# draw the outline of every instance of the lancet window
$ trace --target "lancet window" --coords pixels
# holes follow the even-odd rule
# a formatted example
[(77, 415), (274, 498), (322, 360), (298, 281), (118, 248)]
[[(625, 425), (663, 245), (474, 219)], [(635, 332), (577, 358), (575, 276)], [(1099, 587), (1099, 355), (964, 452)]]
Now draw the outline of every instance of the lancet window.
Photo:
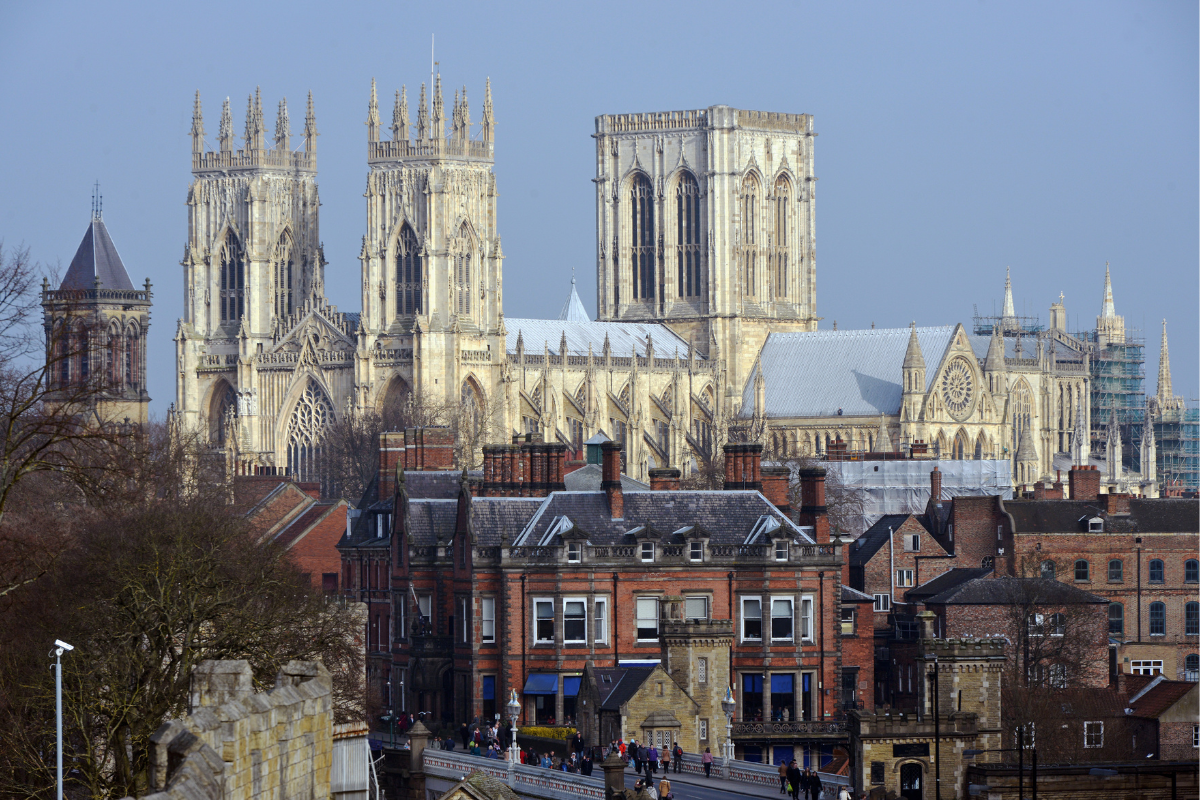
[(758, 292), (757, 253), (756, 249), (757, 205), (760, 194), (760, 188), (756, 177), (752, 174), (745, 177), (742, 184), (741, 209), (741, 248), (740, 257), (744, 289), (747, 296), (755, 296)]
[(462, 316), (469, 316), (471, 312), (471, 284), (473, 249), (470, 232), (465, 223), (461, 228), (457, 252), (454, 256), (454, 280), (455, 284), (454, 301), (455, 312)]
[(791, 186), (786, 177), (780, 176), (776, 182), (772, 200), (773, 245), (772, 250), (774, 293), (775, 298), (784, 298), (788, 297), (789, 239), (788, 232)]
[(1015, 454), (1019, 446), (1021, 434), (1026, 426), (1030, 425), (1033, 405), (1031, 392), (1023, 380), (1017, 387), (1013, 395), (1012, 434), (1011, 452)]
[(244, 313), (245, 276), (244, 259), (240, 243), (231, 230), (227, 235), (220, 257), (219, 268), (219, 290), (220, 318), (222, 322), (239, 320)]
[(631, 219), (630, 231), (633, 296), (635, 300), (653, 300), (655, 296), (655, 247), (656, 243), (653, 190), (650, 181), (645, 175), (639, 174), (633, 178), (630, 191)]
[(405, 223), (401, 231), (398, 243), (396, 259), (396, 315), (412, 315), (422, 313), (422, 298), (423, 268), (419, 242), (411, 226)]
[(214, 395), (209, 423), (210, 431), (210, 439), (217, 447), (225, 447), (226, 425), (227, 421), (237, 416), (237, 393), (231, 385), (224, 383), (222, 388), (218, 387)]
[(289, 420), (287, 431), (287, 461), (289, 474), (301, 481), (321, 480), (325, 477), (322, 470), (323, 454), (322, 441), (326, 430), (334, 418), (333, 405), (320, 385), (310, 378)]
[(699, 297), (701, 293), (701, 247), (700, 196), (698, 183), (690, 173), (685, 172), (681, 176), (676, 189), (676, 217), (678, 292), (679, 297)]
[(283, 318), (291, 314), (293, 310), (294, 263), (292, 241), (286, 234), (279, 240), (274, 258), (275, 306), (275, 315), (279, 318)]

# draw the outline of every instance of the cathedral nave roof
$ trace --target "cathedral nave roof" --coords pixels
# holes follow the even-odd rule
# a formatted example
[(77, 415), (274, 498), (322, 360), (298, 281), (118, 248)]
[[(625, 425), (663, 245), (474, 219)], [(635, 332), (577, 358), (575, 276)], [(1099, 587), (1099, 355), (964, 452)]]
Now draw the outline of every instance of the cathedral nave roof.
[(681, 358), (686, 357), (689, 344), (665, 325), (652, 323), (551, 320), (516, 318), (505, 318), (505, 326), (507, 332), (506, 345), (508, 353), (516, 353), (518, 336), (522, 338), (525, 352), (532, 355), (541, 354), (548, 345), (550, 354), (557, 355), (564, 335), (567, 343), (567, 356), (587, 356), (590, 344), (593, 353), (597, 358), (601, 357), (605, 340), (609, 341), (612, 356), (627, 357), (635, 349), (638, 356), (645, 357), (647, 350), (647, 339), (652, 340), (655, 353), (660, 358), (672, 357), (677, 350)]

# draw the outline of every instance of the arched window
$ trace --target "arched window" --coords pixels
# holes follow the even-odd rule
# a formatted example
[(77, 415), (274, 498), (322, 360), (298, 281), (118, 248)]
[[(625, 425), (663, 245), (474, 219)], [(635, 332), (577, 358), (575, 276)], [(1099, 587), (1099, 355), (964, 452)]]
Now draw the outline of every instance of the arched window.
[(226, 425), (227, 419), (236, 417), (238, 408), (236, 392), (232, 386), (223, 381), (215, 390), (211, 403), (209, 425), (211, 442), (219, 447), (225, 447)]
[(683, 172), (676, 188), (676, 232), (677, 242), (676, 253), (678, 280), (678, 297), (699, 297), (701, 293), (701, 252), (700, 195), (698, 181), (688, 172)]
[(473, 242), (469, 227), (464, 223), (461, 229), (454, 259), (454, 272), (455, 290), (454, 303), (455, 313), (462, 316), (470, 316), (471, 312)]
[(85, 384), (88, 382), (90, 374), (90, 339), (89, 332), (85, 326), (81, 326), (79, 330), (78, 336), (79, 368), (78, 372), (80, 383)]
[(994, 556), (983, 556), (981, 563), (981, 567), (984, 569), (994, 569)]
[(292, 243), (290, 237), (285, 233), (280, 239), (274, 255), (275, 309), (275, 317), (282, 318), (291, 314), (293, 309), (294, 264)]
[(1165, 635), (1165, 603), (1157, 601), (1150, 603), (1149, 610), (1150, 635)]
[(1086, 581), (1090, 580), (1089, 562), (1085, 559), (1077, 559), (1074, 564), (1074, 579), (1077, 581)]
[(406, 222), (402, 228), (397, 245), (396, 256), (396, 315), (410, 315), (422, 313), (422, 299), (423, 267), (419, 241), (410, 225)]
[(1056, 570), (1054, 562), (1049, 560), (1041, 562), (1040, 569), (1041, 578), (1051, 579), (1055, 579)]
[(757, 253), (756, 249), (757, 205), (761, 192), (757, 178), (753, 174), (749, 174), (743, 179), (741, 197), (741, 257), (742, 275), (745, 294), (750, 297), (758, 295)]
[(321, 442), (327, 427), (332, 423), (334, 416), (332, 403), (318, 383), (309, 379), (304, 391), (297, 402), (288, 423), (286, 435), (288, 473), (299, 481), (318, 481), (323, 479)]
[(640, 173), (632, 179), (630, 190), (631, 212), (630, 245), (633, 293), (634, 299), (648, 300), (652, 301), (655, 297), (655, 267), (656, 237), (654, 213), (654, 193), (648, 177)]
[(1185, 563), (1184, 577), (1185, 583), (1195, 584), (1200, 582), (1200, 560), (1194, 559), (1187, 559)]
[(1027, 618), (1027, 635), (1030, 637), (1039, 637), (1044, 636), (1044, 615), (1036, 613), (1030, 613)]
[(219, 300), (221, 321), (237, 321), (244, 315), (244, 290), (245, 286), (244, 259), (240, 243), (232, 231), (228, 231), (220, 256), (219, 267)]
[(1164, 583), (1164, 562), (1159, 559), (1153, 559), (1149, 561), (1149, 583)]
[(130, 387), (135, 386), (134, 353), (134, 336), (132, 331), (126, 331), (123, 343), (123, 366), (122, 370), (125, 385)]
[(1033, 404), (1032, 395), (1027, 384), (1023, 380), (1018, 383), (1013, 395), (1012, 408), (1012, 442), (1011, 451), (1014, 455), (1019, 447), (1020, 436), (1025, 427), (1031, 423)]
[(122, 382), (121, 372), (122, 356), (122, 346), (120, 329), (114, 324), (109, 331), (109, 338), (107, 350), (106, 379), (109, 387), (119, 387)]
[(1124, 635), (1123, 605), (1118, 602), (1114, 602), (1109, 604), (1108, 610), (1109, 630), (1109, 635)]
[(1113, 559), (1108, 562), (1108, 582), (1123, 582), (1123, 562), (1118, 559)]
[(462, 384), (460, 391), (460, 404), (462, 411), (462, 426), (466, 432), (473, 434), (478, 431), (483, 419), (483, 404), (480, 392), (470, 379)]
[(1188, 601), (1185, 606), (1185, 635), (1193, 636), (1200, 635), (1200, 603), (1193, 601)]
[(975, 443), (974, 456), (974, 460), (982, 460), (984, 449), (983, 444), (984, 440), (981, 432)]
[(1055, 613), (1050, 616), (1049, 621), (1050, 635), (1061, 637), (1065, 635), (1066, 623), (1065, 615), (1061, 613)]
[(953, 460), (963, 460), (969, 446), (965, 432), (961, 431), (956, 436), (953, 443), (952, 456)]
[[(58, 340), (56, 344), (54, 356), (58, 361), (57, 365), (58, 385), (62, 388), (69, 386), (71, 381), (71, 336), (69, 327), (65, 324), (61, 324), (57, 326)], [(50, 377), (54, 376), (53, 370)]]
[(773, 236), (772, 249), (774, 292), (775, 298), (784, 298), (788, 297), (789, 238), (788, 234), (791, 191), (790, 181), (782, 174), (775, 183), (772, 202), (773, 208), (772, 220)]

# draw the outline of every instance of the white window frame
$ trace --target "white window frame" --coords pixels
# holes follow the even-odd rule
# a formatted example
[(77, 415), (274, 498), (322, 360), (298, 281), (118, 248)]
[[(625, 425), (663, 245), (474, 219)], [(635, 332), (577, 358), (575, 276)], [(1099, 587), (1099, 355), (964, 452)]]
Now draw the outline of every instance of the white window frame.
[(1163, 660), (1152, 659), (1150, 660), (1135, 660), (1131, 662), (1131, 674), (1152, 675), (1158, 675), (1163, 674)]
[[(698, 657), (697, 664), (697, 682), (700, 684), (707, 684), (708, 680), (708, 657)], [(703, 736), (700, 738), (708, 738)]]
[(496, 639), (495, 632), (495, 620), (496, 598), (487, 596), (480, 598), (481, 622), (481, 643), (490, 644), (495, 643)]
[(652, 542), (641, 542), (639, 549), (639, 553), (640, 561), (644, 563), (653, 563), (655, 560), (655, 544)]
[(905, 534), (903, 539), (904, 551), (907, 552), (920, 552), (920, 538), (919, 534)]
[(432, 612), (432, 595), (428, 594), (417, 595), (417, 601), (419, 613), (422, 618), (426, 620), (431, 629), (433, 625)]
[(602, 598), (596, 598), (594, 602), (594, 618), (593, 631), (595, 644), (606, 644), (608, 640), (608, 600), (606, 596)]
[[(708, 719), (704, 718), (699, 719), (698, 738), (702, 741), (708, 741)], [(1194, 733), (1194, 743), (1199, 741), (1200, 733)], [(1195, 726), (1195, 730), (1200, 730), (1200, 726)], [(1194, 746), (1200, 747), (1200, 744), (1194, 744)]]
[(567, 542), (567, 563), (581, 563), (582, 559), (583, 542)]
[[(771, 595), (770, 600), (771, 642), (794, 642), (796, 638), (796, 605), (794, 596), (781, 596)], [(776, 618), (775, 609), (776, 602), (785, 602), (788, 604), (789, 612), (786, 616), (780, 615), (779, 619), (788, 619), (790, 623), (789, 629), (791, 633), (785, 637), (776, 637), (774, 630), (774, 622)]]
[[(742, 642), (762, 642), (762, 597), (754, 596), (756, 597), (741, 597), (739, 605), (740, 608), (741, 634), (740, 638)], [(746, 632), (746, 623), (748, 618), (746, 614), (746, 607), (747, 603), (752, 603), (757, 604), (759, 631), (759, 635), (756, 637), (748, 636)]]
[[(660, 603), (662, 599), (658, 596), (646, 596), (644, 595), (635, 597), (635, 634), (637, 642), (657, 642), (659, 637), (659, 619), (661, 612)], [(642, 638), (641, 631), (641, 621), (650, 617), (640, 617), (642, 601), (653, 601), (655, 610), (654, 623), (654, 634), (653, 638)]]
[(470, 615), (469, 610), (471, 603), (470, 597), (459, 597), (459, 611), (460, 619), (458, 627), (459, 629), (459, 643), (464, 644), (469, 643), (469, 621)]
[[(557, 624), (555, 602), (553, 598), (545, 597), (534, 597), (532, 601), (534, 644), (554, 644)], [(549, 617), (551, 629), (550, 638), (541, 638), (539, 628), (539, 624), (540, 620), (548, 619), (545, 617), (539, 617), (539, 607), (542, 607), (548, 603), (551, 612)]]
[(1084, 721), (1084, 748), (1103, 748), (1104, 744), (1104, 726), (1103, 721)]
[[(711, 603), (708, 595), (689, 595), (684, 597), (684, 616), (685, 620), (698, 619), (706, 621), (710, 618), (711, 610)], [(689, 601), (702, 601), (704, 608), (704, 615), (699, 617), (691, 615), (688, 607)]]
[(800, 625), (800, 641), (812, 643), (815, 639), (815, 633), (813, 621), (813, 616), (814, 600), (812, 596), (808, 595), (801, 596), (799, 621)]
[(897, 588), (913, 588), (915, 577), (913, 569), (895, 569), (895, 584)]
[(874, 594), (874, 600), (873, 611), (880, 613), (889, 613), (891, 609), (891, 596), (883, 592), (883, 594)]
[(790, 556), (790, 551), (789, 542), (784, 539), (774, 541), (774, 560), (777, 562), (785, 562), (789, 560)]
[(689, 560), (692, 562), (703, 562), (704, 556), (704, 543), (701, 541), (694, 541), (689, 543)]
[[(588, 624), (588, 602), (587, 597), (562, 597), (563, 619), (562, 627), (563, 633), (563, 644), (587, 644)], [(567, 616), (566, 612), (568, 603), (579, 603), (582, 607), (582, 614), (581, 618), (583, 626), (583, 632), (582, 637), (567, 639)]]

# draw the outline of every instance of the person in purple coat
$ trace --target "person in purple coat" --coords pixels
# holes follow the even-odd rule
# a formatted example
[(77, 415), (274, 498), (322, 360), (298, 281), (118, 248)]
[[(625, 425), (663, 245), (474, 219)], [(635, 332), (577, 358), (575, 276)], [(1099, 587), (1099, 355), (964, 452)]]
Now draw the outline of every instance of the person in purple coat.
[(658, 760), (659, 756), (658, 751), (655, 745), (651, 743), (647, 756), (647, 775), (652, 776), (656, 773)]

